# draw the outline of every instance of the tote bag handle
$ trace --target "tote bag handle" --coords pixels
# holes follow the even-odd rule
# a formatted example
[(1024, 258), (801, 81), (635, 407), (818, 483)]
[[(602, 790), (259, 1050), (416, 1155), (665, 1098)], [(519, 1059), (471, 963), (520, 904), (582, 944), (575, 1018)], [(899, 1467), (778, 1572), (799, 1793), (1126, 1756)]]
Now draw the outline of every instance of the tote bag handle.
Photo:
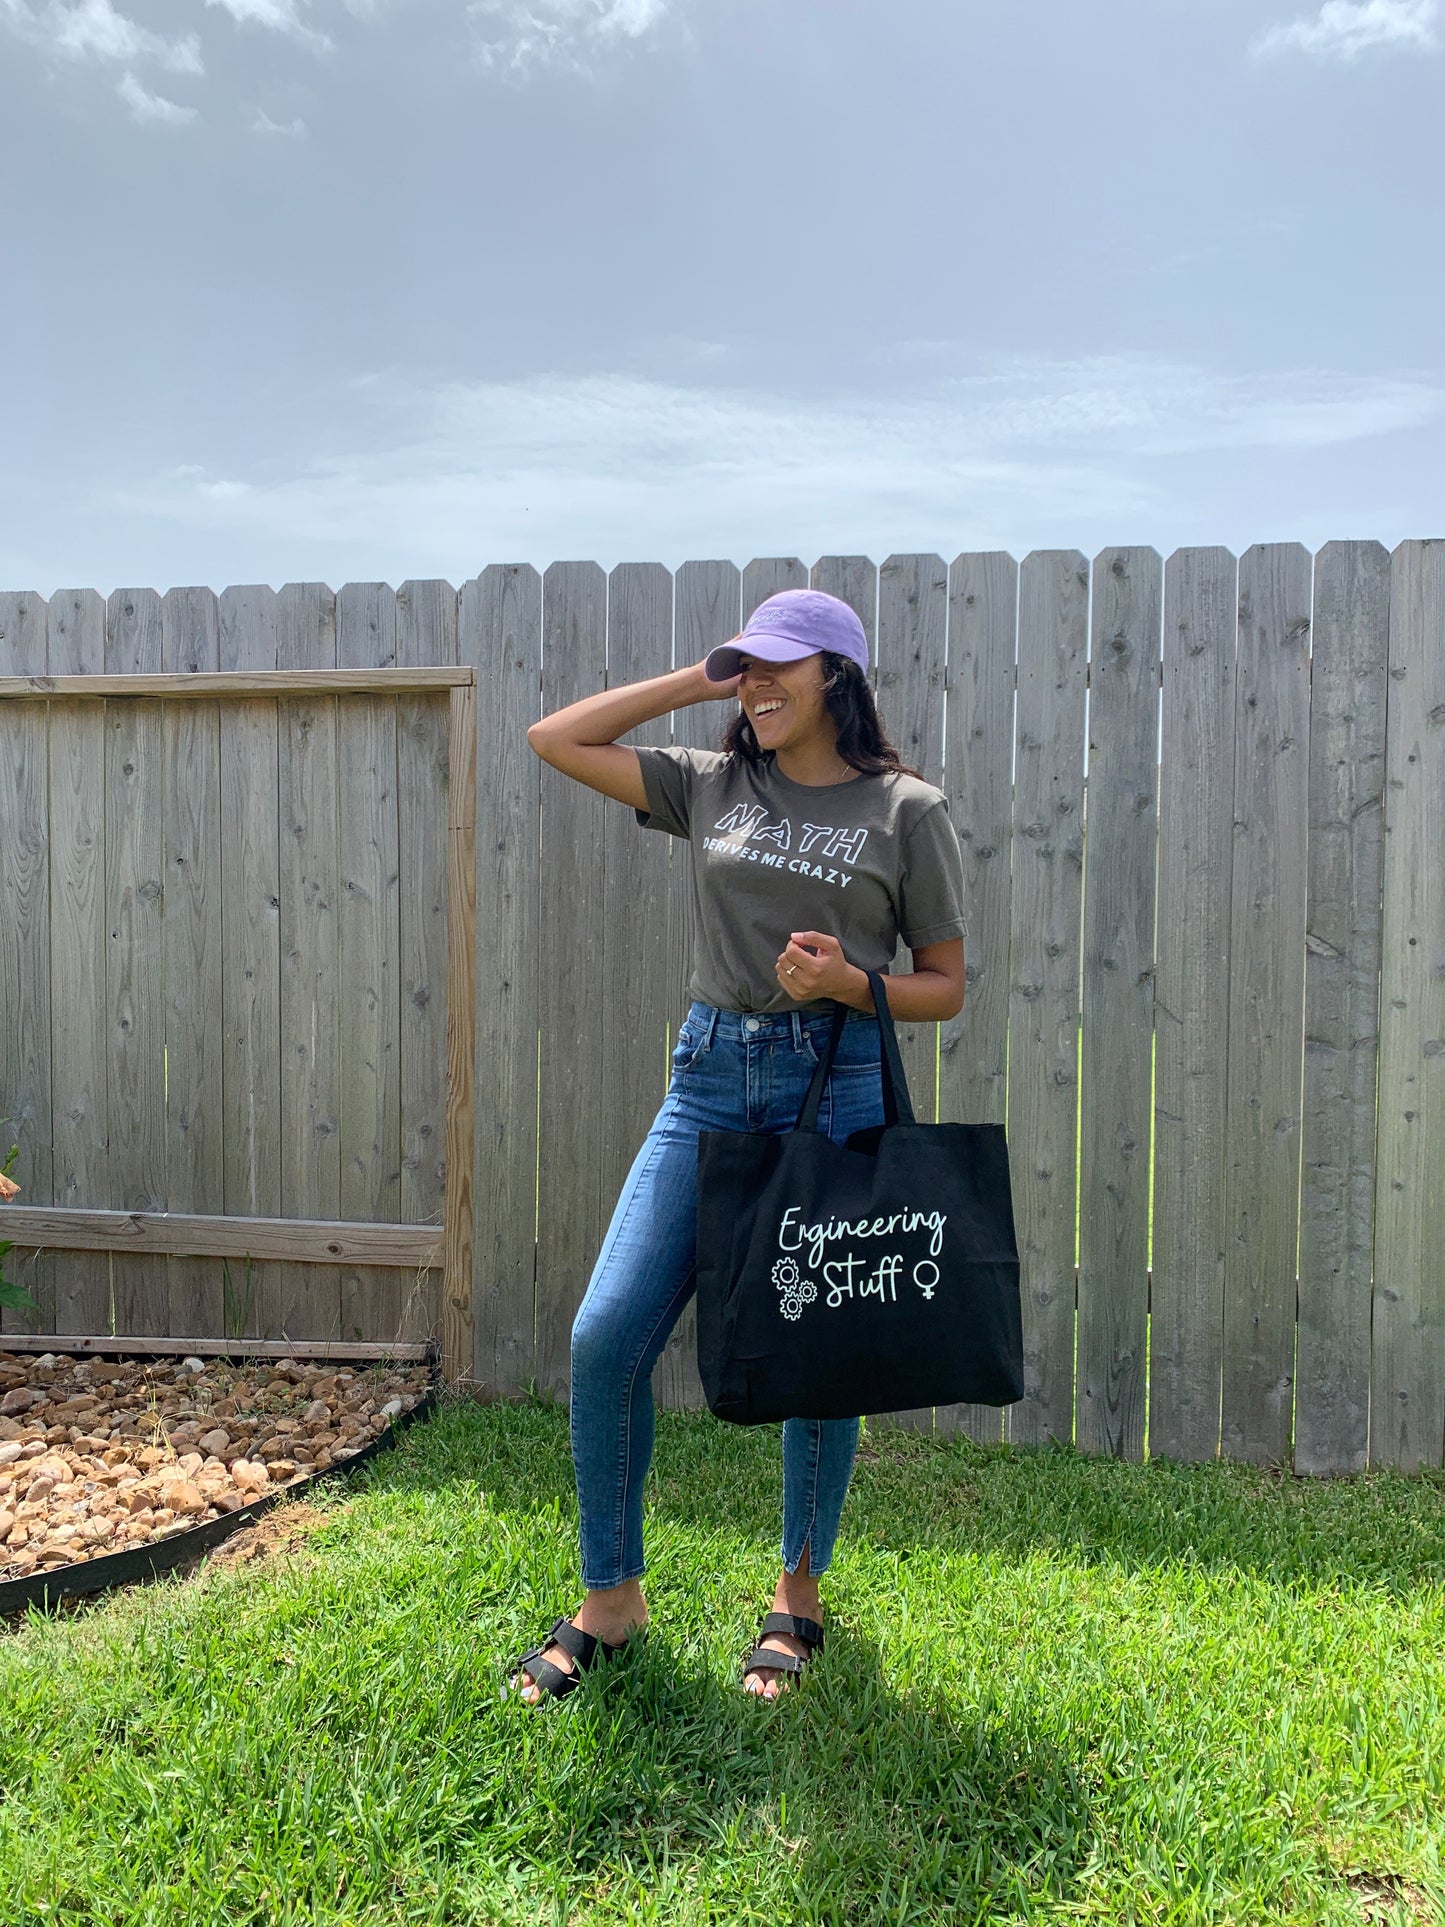
[[(888, 1127), (916, 1122), (895, 1030), (881, 974), (869, 971), (868, 979), (880, 1028), (882, 1048), (881, 1062), (885, 1120)], [(838, 1002), (835, 1007), (831, 1029), (823, 1055), (813, 1075), (795, 1126), (796, 1130), (816, 1132), (820, 1104), (847, 1018), (848, 1006)]]

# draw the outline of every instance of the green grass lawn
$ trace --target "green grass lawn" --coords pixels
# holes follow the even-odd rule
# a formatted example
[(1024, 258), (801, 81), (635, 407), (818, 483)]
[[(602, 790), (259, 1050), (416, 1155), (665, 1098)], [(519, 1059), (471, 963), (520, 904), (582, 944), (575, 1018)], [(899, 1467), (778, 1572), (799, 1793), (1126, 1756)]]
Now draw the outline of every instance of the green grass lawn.
[(554, 1407), (453, 1405), (321, 1504), (327, 1517), (297, 1553), (247, 1565), (216, 1565), (0, 1635), (0, 1920), (8, 1923), (629, 1922), (1336, 1922), (1436, 1920), (1445, 1902), (1445, 1483), (1438, 1475), (1311, 1484), (1231, 1466), (1124, 1465), (878, 1432), (866, 1439), (826, 1585), (830, 1644), (805, 1686), (771, 1708), (740, 1694), (737, 1662), (768, 1602), (778, 1554), (778, 1434), (661, 1414), (648, 1528), (653, 1636), (565, 1703), (535, 1712), (500, 1697), (501, 1665), (578, 1599), (566, 1414)]

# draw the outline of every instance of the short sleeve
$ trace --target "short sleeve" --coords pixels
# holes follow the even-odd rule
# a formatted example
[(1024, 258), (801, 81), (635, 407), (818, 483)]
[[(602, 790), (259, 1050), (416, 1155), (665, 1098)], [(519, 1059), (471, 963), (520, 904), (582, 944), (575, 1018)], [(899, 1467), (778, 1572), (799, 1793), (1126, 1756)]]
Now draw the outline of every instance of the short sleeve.
[(920, 816), (905, 838), (903, 867), (899, 887), (898, 921), (903, 943), (912, 948), (966, 936), (962, 853), (944, 801), (940, 799)]
[(692, 805), (697, 768), (692, 752), (685, 748), (635, 746), (649, 807), (636, 810), (637, 821), (644, 827), (663, 831), (684, 839), (690, 838)]

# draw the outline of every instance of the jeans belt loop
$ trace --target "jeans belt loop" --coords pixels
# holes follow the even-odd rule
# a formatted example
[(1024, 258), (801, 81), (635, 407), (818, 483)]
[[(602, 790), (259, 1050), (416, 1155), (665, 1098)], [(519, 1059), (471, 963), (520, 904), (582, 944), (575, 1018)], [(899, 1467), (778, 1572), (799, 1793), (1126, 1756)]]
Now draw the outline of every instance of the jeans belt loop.
[(711, 1050), (720, 1014), (719, 1008), (713, 1005), (710, 1009), (702, 1049)]
[(791, 1020), (793, 1043), (794, 1050), (801, 1054), (804, 1042), (802, 1019), (801, 1013), (795, 1009), (791, 1014)]

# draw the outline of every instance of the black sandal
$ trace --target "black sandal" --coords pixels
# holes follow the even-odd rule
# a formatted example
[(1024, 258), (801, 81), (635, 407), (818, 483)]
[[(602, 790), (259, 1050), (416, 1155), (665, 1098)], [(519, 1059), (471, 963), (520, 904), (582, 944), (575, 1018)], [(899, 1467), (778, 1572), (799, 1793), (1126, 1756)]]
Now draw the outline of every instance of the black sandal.
[[(508, 1669), (509, 1690), (519, 1695), (524, 1690), (518, 1679), (524, 1670), (536, 1686), (555, 1699), (561, 1699), (580, 1686), (582, 1676), (602, 1659), (612, 1659), (623, 1651), (628, 1641), (611, 1644), (578, 1628), (565, 1616), (557, 1620), (547, 1637), (535, 1648), (511, 1663)], [(541, 1656), (546, 1647), (553, 1644), (560, 1646), (574, 1661), (574, 1669), (568, 1672)]]
[(743, 1666), (744, 1683), (749, 1672), (757, 1670), (779, 1671), (796, 1675), (802, 1673), (812, 1657), (823, 1648), (824, 1635), (822, 1626), (808, 1618), (790, 1614), (774, 1612), (765, 1617), (759, 1630), (759, 1641), (770, 1633), (787, 1633), (803, 1641), (809, 1648), (807, 1655), (799, 1656), (783, 1649), (755, 1644)]

